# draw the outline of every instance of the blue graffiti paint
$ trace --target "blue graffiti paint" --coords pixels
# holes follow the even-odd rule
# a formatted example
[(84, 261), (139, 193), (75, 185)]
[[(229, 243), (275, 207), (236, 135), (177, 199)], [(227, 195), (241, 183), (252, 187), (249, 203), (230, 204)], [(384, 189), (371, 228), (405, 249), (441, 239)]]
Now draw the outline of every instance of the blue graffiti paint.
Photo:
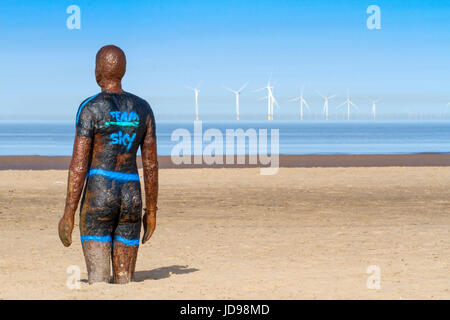
[(138, 246), (139, 244), (139, 239), (127, 239), (117, 235), (114, 237), (114, 241), (119, 241), (127, 245), (134, 246)]
[(125, 173), (113, 171), (109, 171), (101, 169), (91, 169), (88, 173), (87, 177), (89, 177), (93, 175), (102, 175), (116, 180), (131, 181), (139, 181), (139, 175), (136, 173)]
[(103, 236), (85, 235), (81, 235), (81, 242), (83, 243), (86, 241), (90, 241), (107, 242), (111, 242), (112, 240), (111, 236), (107, 235), (108, 236)]
[(119, 142), (119, 133), (121, 133), (121, 131), (118, 133), (113, 133), (110, 135), (111, 141), (112, 139), (111, 144), (118, 144)]
[(124, 133), (121, 131), (117, 131), (119, 132), (113, 133), (110, 136), (111, 140), (111, 144), (117, 144), (122, 145), (127, 147), (127, 152), (131, 147), (133, 142), (136, 136), (136, 133), (130, 136), (128, 133)]
[(105, 125), (108, 126), (114, 125), (126, 127), (130, 126), (133, 127), (138, 127), (139, 123), (140, 122), (120, 122), (109, 121), (105, 122)]
[(138, 121), (139, 119), (139, 117), (137, 113), (133, 111), (129, 112), (113, 111), (111, 111), (110, 114), (116, 122), (129, 122)]
[(128, 150), (130, 149), (133, 142), (136, 136), (136, 134), (135, 132), (129, 140), (129, 143), (127, 147), (127, 151)]
[(76, 119), (76, 123), (77, 125), (79, 121), (79, 117), (84, 106), (93, 99), (99, 95), (100, 94), (97, 94), (93, 96), (85, 101), (80, 107), (77, 114)]

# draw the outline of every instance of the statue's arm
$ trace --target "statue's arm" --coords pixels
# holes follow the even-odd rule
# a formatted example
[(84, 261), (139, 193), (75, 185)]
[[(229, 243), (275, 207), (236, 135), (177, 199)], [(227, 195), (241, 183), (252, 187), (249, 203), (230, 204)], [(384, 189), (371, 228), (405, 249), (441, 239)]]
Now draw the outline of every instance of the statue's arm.
[(145, 192), (146, 208), (143, 220), (144, 230), (144, 235), (141, 242), (144, 243), (149, 240), (155, 230), (156, 224), (157, 199), (158, 195), (158, 173), (157, 150), (157, 142), (155, 130), (154, 118), (149, 116), (146, 134), (141, 145), (141, 153), (142, 157)]
[(82, 193), (91, 154), (91, 150), (92, 138), (90, 137), (76, 135), (74, 145), (72, 158), (69, 170), (67, 191), (65, 208), (63, 217), (61, 219), (59, 225), (59, 238), (66, 247), (70, 246), (72, 239), (72, 233), (74, 222), (74, 216)]

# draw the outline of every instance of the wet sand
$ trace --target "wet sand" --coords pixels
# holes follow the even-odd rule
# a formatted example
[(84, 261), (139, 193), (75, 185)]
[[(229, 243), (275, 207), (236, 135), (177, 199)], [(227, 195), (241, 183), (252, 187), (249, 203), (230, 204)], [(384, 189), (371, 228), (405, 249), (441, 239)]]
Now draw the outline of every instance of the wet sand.
[[(279, 155), (279, 162), (280, 167), (364, 167), (409, 166), (450, 166), (450, 154), (425, 154), (385, 154), (363, 155)], [(0, 156), (0, 170), (68, 170), (71, 157), (65, 156)], [(161, 169), (174, 168), (218, 168), (257, 167), (260, 165), (250, 165), (248, 157), (245, 158), (245, 164), (241, 165), (237, 164), (236, 156), (232, 164), (228, 164), (225, 159), (222, 165), (195, 165), (193, 159), (190, 164), (175, 165), (169, 156), (161, 156), (157, 158)], [(142, 168), (140, 157), (138, 157), (138, 167)]]
[[(281, 168), (277, 175), (261, 176), (258, 169), (161, 169), (160, 174), (160, 195), (157, 230), (149, 243), (140, 247), (137, 265), (136, 282), (125, 285), (97, 284), (89, 287), (79, 237), (77, 214), (72, 247), (64, 248), (57, 237), (57, 223), (63, 211), (66, 188), (67, 170), (0, 170), (0, 299), (210, 299), (214, 298), (235, 299), (345, 299), (450, 299), (450, 201), (448, 197), (450, 186), (450, 167), (350, 167), (346, 168)], [(66, 287), (69, 265), (81, 266), (81, 290), (71, 290)], [(366, 284), (368, 277), (367, 268), (374, 265), (381, 269), (381, 290), (369, 289)]]

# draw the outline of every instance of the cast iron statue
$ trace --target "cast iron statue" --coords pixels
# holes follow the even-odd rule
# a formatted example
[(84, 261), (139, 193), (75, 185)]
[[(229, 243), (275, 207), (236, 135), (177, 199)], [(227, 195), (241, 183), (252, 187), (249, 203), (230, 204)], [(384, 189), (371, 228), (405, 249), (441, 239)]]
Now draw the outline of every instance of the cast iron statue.
[[(126, 58), (124, 52), (116, 46), (109, 45), (100, 49), (96, 57), (96, 81), (101, 88), (101, 92), (87, 99), (80, 105), (76, 117), (76, 134), (69, 172), (66, 203), (64, 213), (59, 223), (59, 238), (66, 247), (71, 245), (75, 214), (84, 186), (84, 191), (80, 208), (80, 226), (81, 241), (87, 267), (89, 283), (100, 282), (110, 282), (110, 266), (112, 261), (114, 283), (127, 283), (134, 280), (134, 273), (140, 237), (141, 221), (144, 229), (142, 244), (149, 240), (155, 230), (158, 189), (158, 170), (154, 114), (150, 106), (146, 101), (130, 93), (123, 91), (121, 82), (126, 70)], [(141, 187), (136, 162), (136, 152), (141, 146), (145, 192), (146, 208), (142, 219)]]

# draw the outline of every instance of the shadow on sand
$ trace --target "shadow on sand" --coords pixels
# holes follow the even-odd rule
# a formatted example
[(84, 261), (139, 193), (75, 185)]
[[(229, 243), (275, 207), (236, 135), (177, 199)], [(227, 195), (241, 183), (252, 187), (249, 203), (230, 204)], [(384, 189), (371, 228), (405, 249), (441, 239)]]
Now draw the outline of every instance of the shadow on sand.
[[(135, 271), (135, 282), (142, 282), (146, 280), (157, 280), (161, 279), (168, 278), (173, 274), (184, 274), (199, 271), (199, 269), (193, 268), (188, 268), (188, 266), (176, 265), (165, 267), (161, 267), (156, 269), (144, 271)], [(88, 279), (81, 279), (80, 282), (83, 283), (88, 283)], [(110, 283), (112, 283), (112, 279), (111, 277)]]
[(199, 271), (199, 269), (193, 268), (188, 268), (188, 266), (176, 265), (171, 265), (173, 266), (163, 267), (146, 271), (135, 271), (135, 282), (141, 282), (147, 280), (157, 280), (167, 278), (174, 274), (184, 274)]

